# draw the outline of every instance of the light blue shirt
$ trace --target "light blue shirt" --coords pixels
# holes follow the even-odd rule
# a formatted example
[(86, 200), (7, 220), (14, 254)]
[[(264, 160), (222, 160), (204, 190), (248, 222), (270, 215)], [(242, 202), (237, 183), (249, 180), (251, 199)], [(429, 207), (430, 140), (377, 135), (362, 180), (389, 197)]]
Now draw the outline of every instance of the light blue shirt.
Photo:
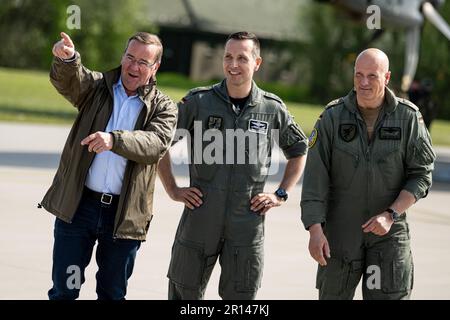
[[(106, 151), (96, 155), (90, 167), (85, 185), (90, 189), (99, 192), (120, 195), (125, 170), (127, 163), (127, 159), (110, 151)], [(109, 120), (105, 132), (110, 132), (114, 130), (126, 130), (133, 131), (138, 117), (144, 104), (137, 95), (128, 97), (122, 84), (121, 77), (119, 81), (113, 85), (114, 99), (113, 111)]]

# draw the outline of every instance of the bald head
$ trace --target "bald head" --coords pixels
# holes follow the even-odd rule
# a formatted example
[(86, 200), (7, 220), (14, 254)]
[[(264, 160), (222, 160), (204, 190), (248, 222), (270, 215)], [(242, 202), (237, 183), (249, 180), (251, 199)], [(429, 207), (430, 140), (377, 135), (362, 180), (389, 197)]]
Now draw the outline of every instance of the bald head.
[(389, 60), (386, 54), (380, 50), (375, 48), (371, 48), (363, 51), (359, 54), (355, 62), (354, 73), (354, 85), (356, 92), (358, 105), (363, 108), (378, 108), (384, 100), (385, 88), (389, 82), (390, 78), (389, 64)]
[(383, 72), (388, 72), (389, 70), (389, 60), (386, 54), (382, 51), (376, 48), (370, 48), (361, 52), (357, 57), (355, 62), (355, 66), (357, 65), (359, 61), (370, 61), (375, 64), (379, 65)]

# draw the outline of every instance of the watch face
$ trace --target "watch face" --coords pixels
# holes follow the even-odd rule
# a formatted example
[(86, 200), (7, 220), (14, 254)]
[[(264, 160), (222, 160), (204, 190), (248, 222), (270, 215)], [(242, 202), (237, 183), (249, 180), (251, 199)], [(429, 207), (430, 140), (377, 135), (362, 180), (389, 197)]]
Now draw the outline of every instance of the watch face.
[(386, 210), (390, 213), (393, 220), (393, 221), (397, 221), (399, 219), (400, 215), (399, 213), (394, 210), (390, 208)]
[(287, 195), (286, 191), (285, 190), (280, 188), (281, 189), (277, 189), (275, 193), (278, 197), (284, 199), (282, 200), (286, 200), (288, 196)]
[(393, 211), (392, 216), (394, 221), (397, 221), (399, 218), (399, 213), (398, 213), (395, 211)]

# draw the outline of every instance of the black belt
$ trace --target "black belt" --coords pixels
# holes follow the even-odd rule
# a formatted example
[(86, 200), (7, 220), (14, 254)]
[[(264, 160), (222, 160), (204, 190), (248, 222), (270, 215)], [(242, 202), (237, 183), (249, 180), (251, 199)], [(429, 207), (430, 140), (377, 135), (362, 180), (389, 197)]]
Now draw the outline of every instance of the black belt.
[(119, 195), (110, 194), (106, 193), (102, 193), (94, 191), (86, 187), (84, 187), (84, 195), (105, 205), (117, 205), (120, 197)]

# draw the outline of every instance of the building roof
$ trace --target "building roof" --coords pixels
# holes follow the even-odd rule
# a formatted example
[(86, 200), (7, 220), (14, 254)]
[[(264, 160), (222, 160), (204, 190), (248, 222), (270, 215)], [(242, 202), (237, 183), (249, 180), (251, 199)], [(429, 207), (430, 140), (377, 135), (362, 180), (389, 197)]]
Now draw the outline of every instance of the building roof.
[(183, 28), (188, 28), (204, 32), (209, 32), (223, 34), (229, 34), (233, 32), (244, 30), (253, 32), (261, 38), (277, 40), (300, 41), (306, 38), (300, 26), (300, 10), (311, 1), (307, 0), (195, 0), (148, 0), (150, 21), (159, 26)]

